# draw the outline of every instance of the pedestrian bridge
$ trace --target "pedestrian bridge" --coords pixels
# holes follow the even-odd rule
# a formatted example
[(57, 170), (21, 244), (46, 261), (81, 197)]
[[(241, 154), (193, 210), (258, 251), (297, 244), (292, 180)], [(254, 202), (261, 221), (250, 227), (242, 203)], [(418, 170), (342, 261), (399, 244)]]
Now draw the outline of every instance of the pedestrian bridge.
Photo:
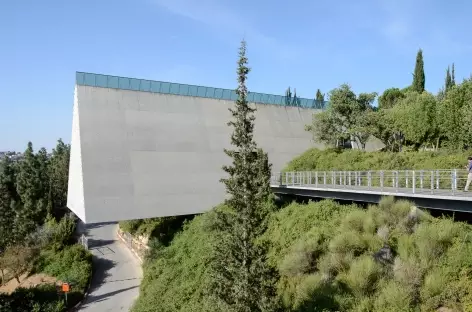
[(274, 193), (280, 196), (292, 196), (310, 198), (326, 198), (368, 203), (377, 203), (385, 196), (393, 196), (400, 199), (406, 199), (413, 202), (419, 207), (433, 209), (467, 212), (472, 212), (472, 192), (465, 192), (464, 188), (467, 180), (467, 171), (459, 169), (437, 170), (394, 170), (372, 171), (311, 171), (285, 172), (273, 174), (271, 178), (271, 187)]

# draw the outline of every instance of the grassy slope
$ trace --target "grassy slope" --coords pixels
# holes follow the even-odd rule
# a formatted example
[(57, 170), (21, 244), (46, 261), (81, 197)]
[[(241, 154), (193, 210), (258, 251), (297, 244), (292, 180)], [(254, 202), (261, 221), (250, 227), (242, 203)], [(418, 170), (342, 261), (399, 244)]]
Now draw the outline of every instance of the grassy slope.
[(467, 157), (471, 152), (464, 152), (451, 154), (447, 152), (405, 152), (401, 153), (383, 152), (365, 152), (358, 150), (350, 150), (342, 152), (334, 149), (323, 150), (315, 149), (310, 149), (290, 162), (284, 171), (323, 170), (378, 170), (423, 169), (443, 169), (462, 168), (467, 162)]

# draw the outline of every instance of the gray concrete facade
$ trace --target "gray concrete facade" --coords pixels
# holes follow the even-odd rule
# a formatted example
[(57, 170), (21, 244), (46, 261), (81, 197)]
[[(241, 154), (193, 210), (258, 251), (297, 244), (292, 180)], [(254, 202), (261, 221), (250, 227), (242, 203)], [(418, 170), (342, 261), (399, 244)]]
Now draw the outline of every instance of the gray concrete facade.
[[(86, 223), (91, 223), (201, 213), (222, 202), (225, 197), (225, 188), (219, 181), (224, 175), (221, 167), (231, 161), (222, 149), (231, 148), (230, 137), (232, 130), (226, 123), (232, 118), (228, 109), (233, 106), (234, 101), (217, 99), (137, 91), (81, 85), (77, 84), (75, 90), (69, 181), (68, 207)], [(255, 133), (256, 142), (268, 153), (274, 172), (279, 171), (292, 159), (314, 145), (310, 134), (304, 130), (305, 125), (311, 123), (315, 109), (265, 104), (251, 104), (257, 107)]]

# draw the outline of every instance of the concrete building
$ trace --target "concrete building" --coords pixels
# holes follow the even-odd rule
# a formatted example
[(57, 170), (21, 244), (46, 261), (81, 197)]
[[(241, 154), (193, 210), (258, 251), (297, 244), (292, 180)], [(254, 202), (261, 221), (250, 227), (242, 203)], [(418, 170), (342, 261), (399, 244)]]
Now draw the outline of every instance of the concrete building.
[[(222, 150), (230, 147), (230, 135), (233, 129), (226, 125), (231, 118), (229, 110), (237, 97), (233, 90), (229, 90), (86, 73), (77, 73), (74, 100), (68, 199), (68, 207), (86, 223), (90, 223), (200, 213), (210, 209), (225, 199), (224, 185), (218, 181), (225, 175), (221, 167), (231, 161)], [(286, 106), (284, 97), (250, 92), (248, 99), (257, 107), (255, 133), (255, 138), (259, 146), (268, 152), (274, 171), (279, 171), (293, 158), (314, 145), (310, 134), (304, 130), (305, 125), (312, 121), (312, 114), (320, 111), (311, 99), (300, 99), (298, 107)]]

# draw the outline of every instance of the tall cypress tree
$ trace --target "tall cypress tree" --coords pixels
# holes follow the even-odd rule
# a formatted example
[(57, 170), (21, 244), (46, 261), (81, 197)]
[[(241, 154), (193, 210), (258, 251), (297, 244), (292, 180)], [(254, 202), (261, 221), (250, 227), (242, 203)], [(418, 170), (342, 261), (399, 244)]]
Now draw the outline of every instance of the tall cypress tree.
[(226, 202), (227, 210), (217, 210), (215, 227), (220, 236), (214, 248), (214, 253), (210, 268), (212, 279), (210, 286), (210, 295), (215, 299), (219, 310), (242, 312), (275, 311), (277, 304), (275, 284), (276, 280), (275, 271), (269, 267), (266, 261), (266, 246), (256, 243), (256, 238), (263, 233), (269, 211), (266, 204), (270, 195), (270, 188), (268, 184), (270, 179), (270, 167), (266, 153), (258, 149), (253, 137), (255, 116), (255, 108), (248, 106), (246, 80), (250, 70), (247, 65), (248, 60), (246, 56), (246, 42), (242, 41), (239, 53), (237, 99), (234, 108), (230, 109), (233, 119), (227, 124), (234, 128), (231, 139), (234, 150), (225, 150), (226, 154), (232, 158), (232, 165), (222, 167), (229, 177), (221, 180), (225, 185), (229, 198)]
[(446, 74), (445, 83), (445, 92), (449, 91), (449, 90), (452, 86), (452, 78), (450, 73), (450, 69), (449, 66), (448, 66)]
[(456, 85), (455, 78), (455, 66), (453, 62), (452, 65), (452, 70), (451, 81), (451, 85), (454, 86)]
[(285, 104), (286, 106), (290, 106), (292, 102), (292, 95), (290, 87), (289, 86), (285, 93)]
[(416, 61), (412, 86), (413, 90), (419, 93), (422, 93), (425, 89), (425, 78), (424, 67), (423, 54), (421, 49), (419, 49), (419, 50), (416, 57)]
[(324, 100), (325, 102), (324, 96), (325, 95), (321, 93), (320, 89), (317, 89), (315, 100), (315, 108), (323, 108)]
[(291, 105), (296, 107), (300, 107), (301, 103), (300, 99), (298, 98), (296, 93), (296, 89), (294, 87), (294, 94), (292, 99), (292, 103)]

